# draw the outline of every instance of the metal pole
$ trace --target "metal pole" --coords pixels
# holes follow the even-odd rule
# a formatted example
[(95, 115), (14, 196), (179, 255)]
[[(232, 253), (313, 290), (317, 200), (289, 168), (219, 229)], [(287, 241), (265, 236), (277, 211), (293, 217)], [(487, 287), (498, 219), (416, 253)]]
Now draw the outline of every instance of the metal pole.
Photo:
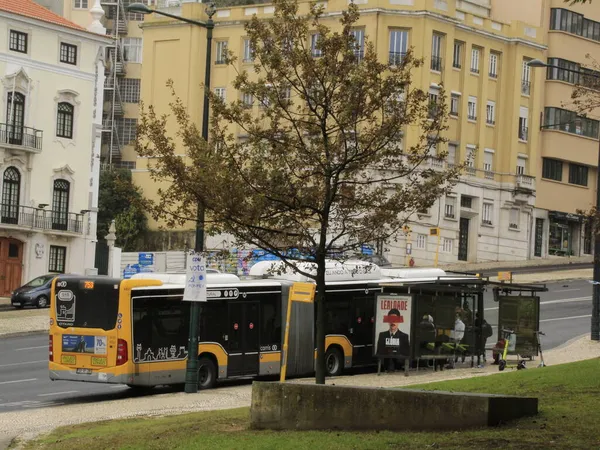
[[(597, 223), (595, 223), (594, 233), (594, 246), (593, 293), (592, 307), (591, 330), (591, 340), (600, 341), (600, 257), (600, 230)], [(600, 141), (599, 139), (598, 161), (596, 183), (597, 181), (596, 192), (596, 201), (595, 222), (597, 221), (600, 208)]]
[[(185, 390), (186, 393), (195, 393), (198, 389), (198, 346), (199, 324), (200, 306), (198, 302), (191, 302), (190, 311), (190, 326), (188, 355), (186, 371)], [(212, 17), (209, 17), (209, 21), (204, 25), (207, 31), (207, 40), (205, 70), (204, 97), (203, 111), (202, 134), (203, 139), (208, 143), (209, 113), (209, 102), (211, 61), (212, 36), (214, 25)], [(204, 250), (204, 231), (205, 213), (203, 204), (199, 201), (197, 207), (197, 216), (195, 246), (195, 252), (201, 252)]]

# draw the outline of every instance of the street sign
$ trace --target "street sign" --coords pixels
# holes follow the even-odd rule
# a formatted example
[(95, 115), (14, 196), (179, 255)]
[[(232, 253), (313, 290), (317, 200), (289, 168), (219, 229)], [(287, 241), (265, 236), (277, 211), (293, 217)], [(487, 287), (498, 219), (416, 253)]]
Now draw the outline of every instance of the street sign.
[(183, 301), (203, 302), (207, 301), (207, 294), (206, 289), (207, 285), (206, 278), (206, 263), (205, 256), (202, 254), (194, 252), (190, 252), (187, 257), (186, 282), (184, 290)]
[(138, 253), (138, 261), (139, 265), (144, 266), (150, 266), (154, 264), (154, 254), (152, 253)]

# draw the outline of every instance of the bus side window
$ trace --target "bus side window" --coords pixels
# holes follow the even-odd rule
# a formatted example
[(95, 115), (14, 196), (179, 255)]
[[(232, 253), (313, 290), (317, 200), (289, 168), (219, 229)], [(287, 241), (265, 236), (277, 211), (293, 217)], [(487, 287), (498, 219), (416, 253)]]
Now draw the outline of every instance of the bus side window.
[(227, 312), (226, 303), (223, 301), (209, 301), (201, 305), (200, 322), (200, 340), (204, 342), (217, 342), (224, 346), (225, 342), (222, 336), (227, 335)]
[(277, 298), (273, 300), (269, 299), (270, 300), (264, 300), (261, 304), (262, 311), (261, 312), (261, 322), (260, 345), (263, 346), (269, 345), (271, 346), (276, 345), (279, 349), (281, 346), (281, 318), (280, 303)]

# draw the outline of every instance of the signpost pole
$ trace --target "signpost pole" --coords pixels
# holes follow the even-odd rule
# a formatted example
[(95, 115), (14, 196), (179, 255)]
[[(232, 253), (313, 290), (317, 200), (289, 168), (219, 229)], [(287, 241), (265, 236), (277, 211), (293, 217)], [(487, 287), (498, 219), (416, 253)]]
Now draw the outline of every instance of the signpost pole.
[(280, 378), (280, 382), (284, 382), (286, 377), (287, 367), (288, 354), (289, 336), (291, 315), (292, 303), (292, 294), (288, 298), (287, 312), (286, 317), (286, 324), (284, 340), (282, 360), (282, 364)]
[(190, 309), (190, 320), (189, 341), (184, 392), (188, 393), (196, 393), (198, 390), (198, 335), (199, 333), (198, 326), (200, 311), (200, 301), (206, 301), (206, 266), (205, 261), (201, 254), (196, 251), (189, 254), (187, 258), (186, 277), (186, 284), (184, 294), (184, 300), (188, 300), (191, 302)]

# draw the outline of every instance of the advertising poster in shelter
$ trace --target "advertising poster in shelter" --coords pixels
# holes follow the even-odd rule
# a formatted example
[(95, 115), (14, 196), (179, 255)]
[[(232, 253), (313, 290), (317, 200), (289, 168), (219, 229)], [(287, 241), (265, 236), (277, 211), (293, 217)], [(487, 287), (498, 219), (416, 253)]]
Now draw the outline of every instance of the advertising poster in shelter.
[(376, 344), (375, 349), (375, 356), (383, 358), (410, 358), (410, 352), (411, 319), (412, 307), (412, 296), (408, 295), (391, 295), (379, 294), (376, 297), (375, 313), (376, 311), (375, 324), (375, 333), (374, 340)]

